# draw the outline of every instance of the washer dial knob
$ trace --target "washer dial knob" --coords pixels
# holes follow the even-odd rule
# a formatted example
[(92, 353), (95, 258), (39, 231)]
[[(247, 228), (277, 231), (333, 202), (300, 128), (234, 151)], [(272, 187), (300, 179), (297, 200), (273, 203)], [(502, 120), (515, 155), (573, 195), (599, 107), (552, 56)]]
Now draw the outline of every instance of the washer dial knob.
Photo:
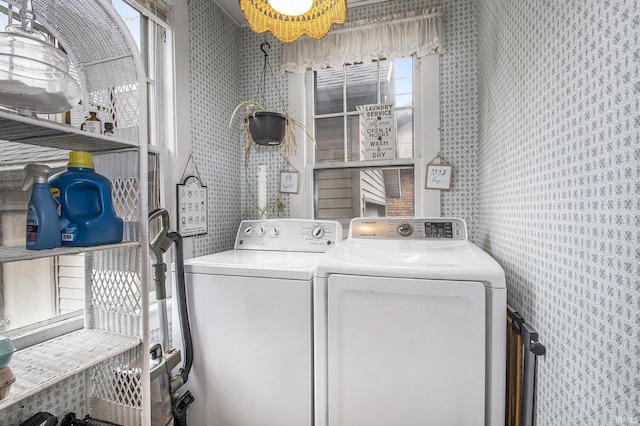
[(325, 233), (325, 231), (323, 227), (319, 225), (317, 225), (312, 228), (311, 233), (314, 238), (319, 239), (323, 237)]
[(405, 222), (398, 226), (397, 231), (400, 236), (407, 237), (411, 235), (413, 231), (412, 227), (409, 223)]

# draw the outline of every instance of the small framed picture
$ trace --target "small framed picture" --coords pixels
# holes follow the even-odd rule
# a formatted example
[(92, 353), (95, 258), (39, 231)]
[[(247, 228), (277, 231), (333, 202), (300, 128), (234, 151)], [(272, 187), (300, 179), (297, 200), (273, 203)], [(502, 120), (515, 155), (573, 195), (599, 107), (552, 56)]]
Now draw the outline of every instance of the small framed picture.
[(426, 181), (425, 188), (428, 189), (433, 189), (448, 190), (451, 188), (452, 172), (452, 165), (428, 164), (427, 167)]
[(280, 174), (280, 193), (298, 193), (298, 172), (281, 171)]

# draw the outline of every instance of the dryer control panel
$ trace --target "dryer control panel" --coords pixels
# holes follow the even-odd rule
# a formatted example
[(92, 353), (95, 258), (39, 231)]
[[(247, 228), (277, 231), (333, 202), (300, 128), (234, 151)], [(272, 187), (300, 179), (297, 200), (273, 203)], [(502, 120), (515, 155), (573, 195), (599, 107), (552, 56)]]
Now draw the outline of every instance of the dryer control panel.
[(466, 223), (462, 219), (456, 218), (356, 218), (351, 221), (349, 232), (349, 238), (392, 239), (433, 240), (453, 240), (458, 241), (467, 239)]
[(324, 252), (343, 239), (341, 223), (334, 221), (321, 221), (301, 219), (288, 219), (247, 220), (242, 221), (238, 230), (234, 249), (239, 250), (261, 250), (303, 252)]

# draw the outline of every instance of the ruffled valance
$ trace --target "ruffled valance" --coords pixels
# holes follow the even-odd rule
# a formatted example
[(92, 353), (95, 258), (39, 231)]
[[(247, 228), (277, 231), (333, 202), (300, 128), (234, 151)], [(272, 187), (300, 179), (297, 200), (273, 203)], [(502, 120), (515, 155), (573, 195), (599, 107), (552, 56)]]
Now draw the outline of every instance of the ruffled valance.
[(340, 67), (347, 64), (383, 59), (397, 59), (415, 54), (419, 57), (430, 54), (443, 53), (443, 20), (441, 7), (375, 19), (351, 22), (333, 29), (322, 39), (303, 38), (291, 43), (284, 44), (283, 49), (281, 72), (304, 73), (307, 69), (316, 70), (329, 67)]

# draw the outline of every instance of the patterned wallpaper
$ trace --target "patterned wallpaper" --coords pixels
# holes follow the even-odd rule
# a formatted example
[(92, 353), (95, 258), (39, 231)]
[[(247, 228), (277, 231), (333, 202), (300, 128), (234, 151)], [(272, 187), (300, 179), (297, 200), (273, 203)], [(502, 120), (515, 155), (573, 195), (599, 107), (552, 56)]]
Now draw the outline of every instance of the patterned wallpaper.
[(243, 163), (242, 149), (236, 138), (229, 129), (229, 119), (237, 102), (241, 79), (238, 72), (244, 55), (242, 47), (238, 40), (238, 28), (213, 0), (190, 0), (189, 4), (189, 50), (192, 153), (204, 185), (208, 186), (208, 233), (194, 238), (194, 256), (232, 249), (240, 219)]
[(640, 112), (640, 18), (637, 0), (598, 1), (594, 0), (536, 1), (479, 0), (478, 5), (479, 110), (478, 175), (478, 240), (506, 269), (510, 303), (538, 330), (548, 354), (538, 362), (537, 425), (640, 425)]
[[(228, 230), (236, 229), (240, 218), (256, 218), (257, 170), (259, 164), (266, 164), (268, 172), (267, 191), (270, 204), (280, 198), (284, 204), (283, 216), (289, 216), (288, 195), (278, 193), (279, 171), (286, 167), (277, 151), (272, 148), (253, 149), (247, 167), (244, 166), (244, 154), (237, 132), (228, 128), (228, 118), (236, 105), (243, 100), (259, 98), (264, 57), (259, 47), (264, 40), (270, 44), (269, 62), (276, 82), (268, 71), (266, 78), (266, 102), (277, 109), (282, 109), (281, 97), (287, 104), (288, 94), (287, 77), (278, 73), (283, 45), (269, 33), (255, 34), (247, 28), (236, 28), (214, 2), (194, 0), (190, 2), (191, 75), (193, 151), (204, 179), (210, 187), (209, 214), (210, 231), (207, 235), (195, 237), (195, 256), (230, 248), (233, 243), (234, 233)], [(422, 0), (397, 0), (350, 9), (348, 20), (360, 20), (442, 5), (445, 11), (445, 36), (447, 53), (441, 57), (442, 156), (456, 167), (455, 180), (451, 191), (444, 192), (442, 198), (443, 212), (466, 219), (473, 237), (477, 218), (477, 103), (476, 26), (475, 4), (473, 0), (446, 1)]]
[[(439, 1), (435, 0), (395, 0), (349, 9), (348, 20), (352, 21), (392, 15), (408, 11), (442, 6), (444, 10), (446, 54), (441, 56), (441, 155), (456, 168), (452, 190), (443, 192), (441, 209), (447, 214), (463, 218), (468, 222), (470, 235), (474, 235), (477, 215), (477, 105), (476, 9), (474, 0)], [(263, 63), (262, 53), (259, 49), (261, 42), (266, 39), (271, 45), (269, 60), (276, 75), (280, 91), (285, 102), (288, 97), (286, 76), (277, 74), (281, 60), (281, 43), (270, 34), (256, 34), (243, 27), (240, 37), (243, 53), (240, 66), (241, 99), (254, 98), (258, 92)], [(243, 207), (247, 207), (255, 197), (257, 165), (263, 163), (269, 166), (268, 194), (272, 199), (278, 188), (278, 169), (283, 164), (273, 150), (264, 150), (252, 156), (243, 188)], [(267, 94), (268, 103), (280, 105), (277, 92), (273, 85), (272, 80), (268, 79)], [(282, 197), (287, 204), (287, 196)], [(283, 215), (288, 216), (288, 208)]]
[[(537, 425), (569, 425), (639, 424), (640, 420), (640, 318), (639, 245), (640, 205), (639, 134), (638, 7), (635, 1), (598, 2), (470, 1), (420, 1), (398, 0), (350, 10), (349, 20), (388, 15), (412, 9), (442, 5), (444, 9), (446, 53), (441, 57), (441, 86), (442, 156), (457, 168), (453, 189), (442, 194), (442, 214), (461, 217), (469, 222), (472, 239), (496, 257), (506, 270), (510, 302), (538, 331), (549, 352), (539, 363)], [(253, 62), (253, 73), (243, 70), (242, 81), (256, 79), (261, 57), (253, 54), (263, 37), (244, 29), (242, 34), (244, 58)]]
[[(442, 195), (442, 213), (467, 219), (473, 240), (491, 253), (505, 268), (510, 302), (539, 332), (548, 354), (539, 361), (537, 422), (538, 426), (640, 424), (640, 213), (640, 135), (639, 101), (640, 23), (637, 0), (596, 1), (420, 0), (396, 0), (349, 10), (350, 21), (440, 5), (444, 8), (446, 53), (441, 56), (441, 90), (442, 156), (455, 166), (454, 186)], [(283, 99), (288, 99), (286, 78), (277, 74), (282, 45), (270, 35), (259, 35), (234, 25), (212, 0), (189, 0), (189, 11), (192, 150), (200, 173), (209, 189), (209, 234), (194, 238), (195, 256), (231, 248), (240, 218), (250, 210), (255, 194), (257, 164), (269, 165), (268, 194), (277, 194), (277, 172), (282, 166), (277, 154), (268, 150), (253, 152), (247, 169), (236, 133), (228, 129), (228, 118), (239, 101), (257, 96), (263, 61), (260, 45), (265, 39), (271, 44), (270, 59)], [(280, 97), (271, 83), (267, 88), (268, 103), (277, 105)], [(61, 390), (53, 388), (33, 401), (46, 400)], [(62, 384), (83, 387), (81, 377)], [(6, 413), (19, 419), (20, 406)]]

